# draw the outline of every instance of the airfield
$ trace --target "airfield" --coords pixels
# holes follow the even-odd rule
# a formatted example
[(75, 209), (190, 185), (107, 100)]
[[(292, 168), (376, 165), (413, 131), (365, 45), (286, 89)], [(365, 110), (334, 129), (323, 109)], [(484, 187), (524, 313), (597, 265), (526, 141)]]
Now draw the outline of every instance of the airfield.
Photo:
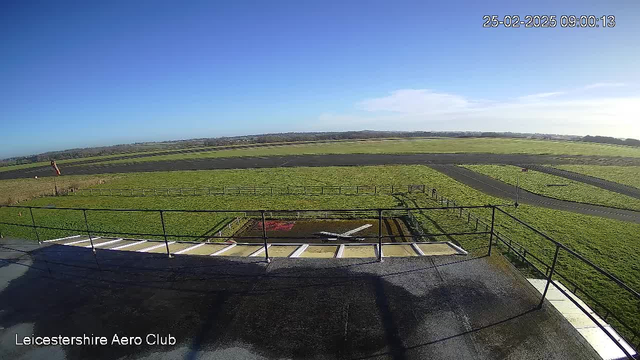
[[(281, 285), (302, 297), (291, 304), (295, 315), (277, 308), (266, 310), (264, 323), (274, 324), (277, 316), (284, 316), (286, 324), (275, 327), (281, 332), (303, 332), (323, 314), (337, 311), (345, 334), (335, 347), (324, 344), (316, 351), (309, 343), (316, 334), (300, 335), (300, 342), (283, 343), (272, 329), (247, 322), (259, 320), (246, 312), (258, 305), (221, 309), (222, 327), (203, 324), (200, 336), (187, 331), (180, 356), (208, 358), (277, 357), (278, 350), (290, 357), (305, 357), (299, 350), (308, 346), (309, 358), (352, 358), (448, 358), (451, 353), (478, 358), (596, 358), (622, 352), (596, 325), (601, 322), (615, 333), (614, 338), (632, 352), (640, 339), (640, 326), (636, 244), (640, 230), (640, 186), (637, 182), (640, 151), (630, 147), (550, 141), (468, 139), (431, 141), (427, 139), (248, 146), (236, 148), (182, 150), (70, 160), (60, 165), (64, 175), (57, 179), (62, 194), (50, 196), (51, 168), (31, 164), (0, 169), (0, 189), (24, 207), (0, 207), (0, 231), (7, 239), (3, 246), (17, 261), (4, 261), (11, 266), (39, 266), (32, 274), (48, 273), (48, 279), (84, 278), (77, 271), (89, 271), (93, 288), (113, 288), (113, 294), (126, 298), (122, 285), (139, 287), (136, 281), (159, 276), (158, 287), (177, 292), (148, 295), (168, 298), (166, 306), (192, 294), (206, 278), (225, 283), (207, 284), (200, 300), (213, 293), (222, 295), (223, 305), (238, 292), (255, 295), (252, 289), (271, 288), (271, 274), (314, 273), (319, 278)], [(448, 303), (466, 295), (479, 300), (435, 314), (427, 310), (429, 321), (406, 329), (408, 310), (401, 306), (404, 291), (417, 291), (417, 303), (427, 302), (436, 291), (439, 299)], [(550, 306), (559, 296), (575, 296), (597, 320), (581, 318), (579, 328), (570, 325), (572, 316)], [(357, 297), (352, 289), (340, 295), (313, 288), (323, 288), (330, 279), (351, 279), (353, 272), (369, 276)], [(549, 272), (553, 273), (552, 297), (540, 311), (533, 305), (542, 293), (538, 281), (545, 283)], [(510, 341), (536, 343), (536, 349), (498, 342), (491, 348), (492, 339), (532, 326), (537, 329), (526, 334), (515, 332)], [(403, 291), (369, 285), (389, 276), (403, 283)], [(226, 284), (256, 277), (250, 290), (225, 288)], [(358, 306), (359, 302), (375, 304), (381, 311), (374, 320)], [(277, 301), (279, 294), (270, 291), (259, 295), (264, 303)], [(264, 341), (239, 335), (253, 326)], [(360, 322), (383, 340), (355, 331)], [(475, 311), (482, 320), (469, 325), (463, 319)], [(216, 269), (207, 275), (191, 273), (191, 267)], [(52, 306), (65, 307), (65, 289)], [(609, 351), (592, 344), (593, 335), (599, 338)], [(12, 322), (0, 317), (0, 326), (14, 326), (19, 316)], [(543, 332), (572, 341), (560, 344)], [(201, 352), (203, 339), (213, 336), (205, 352)], [(41, 240), (43, 245), (24, 244), (22, 239)], [(556, 244), (562, 244), (564, 250), (555, 259)], [(412, 274), (434, 271), (423, 279)], [(306, 305), (314, 309), (313, 315), (301, 308)], [(434, 335), (433, 324), (444, 328)], [(229, 275), (233, 268), (242, 269), (238, 274)]]

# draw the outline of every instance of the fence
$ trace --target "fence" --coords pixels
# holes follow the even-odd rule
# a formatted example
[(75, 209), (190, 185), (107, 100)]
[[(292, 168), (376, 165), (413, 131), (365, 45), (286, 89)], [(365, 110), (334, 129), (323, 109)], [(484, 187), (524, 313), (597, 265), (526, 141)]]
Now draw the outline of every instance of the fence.
[(410, 185), (352, 185), (330, 186), (292, 186), (272, 187), (250, 186), (222, 186), (204, 187), (140, 188), (115, 189), (101, 188), (75, 189), (59, 193), (62, 195), (77, 196), (197, 196), (228, 195), (310, 195), (387, 195), (411, 193), (425, 193), (427, 188), (425, 184), (412, 184)]
[[(203, 235), (172, 234), (167, 231), (166, 215), (177, 213), (190, 214), (188, 221), (193, 221), (194, 216), (212, 214), (225, 219), (232, 219), (231, 223), (239, 223), (239, 218), (246, 217), (254, 219), (261, 223), (261, 234), (257, 236), (232, 236), (236, 240), (251, 239), (259, 241), (264, 247), (265, 260), (269, 261), (269, 237), (265, 219), (294, 218), (345, 218), (354, 217), (378, 219), (377, 234), (361, 237), (372, 241), (377, 247), (378, 262), (382, 260), (383, 239), (394, 237), (390, 235), (384, 235), (382, 229), (383, 218), (404, 216), (416, 231), (415, 236), (419, 239), (454, 235), (458, 236), (475, 235), (486, 236), (487, 255), (491, 255), (494, 246), (507, 248), (507, 256), (512, 252), (547, 281), (538, 306), (542, 307), (549, 287), (553, 285), (591, 319), (631, 360), (635, 357), (617, 339), (615, 335), (597, 319), (579, 302), (568, 296), (567, 292), (553, 280), (554, 276), (574, 289), (573, 293), (581, 292), (587, 296), (588, 300), (598, 306), (594, 311), (603, 318), (615, 321), (616, 328), (621, 330), (623, 338), (636, 349), (640, 346), (640, 335), (637, 329), (617, 310), (602, 304), (603, 302), (578, 285), (563, 272), (559, 271), (562, 256), (568, 256), (575, 262), (601, 276), (616, 287), (615, 297), (627, 297), (633, 301), (640, 301), (639, 293), (611, 274), (579, 254), (506, 211), (499, 205), (461, 206), (449, 199), (439, 196), (434, 189), (428, 196), (443, 205), (439, 207), (415, 207), (376, 209), (303, 210), (159, 210), (63, 208), (20, 206), (4, 206), (0, 208), (21, 209), (29, 214), (23, 217), (21, 212), (22, 223), (0, 222), (0, 225), (17, 227), (32, 231), (38, 241), (42, 242), (41, 231), (57, 231), (87, 234), (94, 254), (96, 253), (93, 240), (96, 235), (113, 235), (148, 236), (163, 239), (166, 248), (167, 256), (171, 257), (168, 241), (169, 237), (184, 239), (200, 239)], [(155, 221), (160, 232), (107, 231), (98, 226), (91, 227), (87, 213), (125, 214), (125, 218), (131, 218), (131, 213), (144, 214), (147, 221)], [(496, 214), (503, 216), (544, 239), (544, 244), (554, 250), (551, 260), (538, 256), (496, 230)], [(452, 212), (475, 230), (451, 233), (444, 232), (436, 233), (424, 232), (415, 212), (425, 211)], [(33, 211), (47, 211), (77, 212), (80, 221), (68, 221), (64, 223), (75, 223), (76, 227), (63, 227), (38, 224)], [(471, 212), (484, 209), (491, 212), (491, 220), (482, 219)], [(228, 240), (232, 235), (225, 236), (221, 231), (216, 235), (209, 237), (215, 240)], [(99, 222), (103, 217), (96, 217), (94, 221)], [(295, 239), (304, 239), (304, 236), (294, 236)], [(279, 240), (287, 236), (277, 236)]]

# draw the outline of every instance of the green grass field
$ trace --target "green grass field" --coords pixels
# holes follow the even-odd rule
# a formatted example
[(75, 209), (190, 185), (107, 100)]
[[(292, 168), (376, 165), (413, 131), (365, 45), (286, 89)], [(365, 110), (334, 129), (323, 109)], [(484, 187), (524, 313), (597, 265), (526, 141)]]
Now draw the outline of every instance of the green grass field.
[[(520, 187), (530, 192), (558, 199), (636, 210), (640, 210), (640, 199), (635, 198), (610, 191), (580, 182), (553, 175), (531, 170), (522, 173), (520, 167), (508, 165), (464, 165), (464, 167), (512, 185), (516, 186), (518, 175), (520, 178)], [(561, 186), (548, 186), (550, 185), (563, 185)]]
[[(229, 170), (118, 174), (95, 188), (147, 187), (177, 185), (186, 186), (236, 185), (280, 185), (400, 184), (414, 183), (432, 185), (443, 195), (466, 205), (501, 204), (502, 200), (485, 195), (428, 167), (416, 166), (378, 166), (322, 168), (285, 168), (265, 170)], [(158, 196), (142, 197), (79, 196), (45, 197), (29, 201), (23, 204), (40, 206), (106, 208), (165, 209), (326, 209), (410, 206), (433, 206), (437, 204), (425, 194), (411, 194), (399, 196), (342, 196), (336, 195), (314, 196), (195, 196), (173, 197)], [(640, 249), (637, 245), (640, 225), (626, 222), (522, 205), (516, 210), (511, 207), (508, 211), (582, 254), (636, 289), (640, 289)], [(558, 269), (585, 288), (639, 329), (640, 321), (637, 317), (638, 302), (622, 295), (612, 283), (566, 254), (561, 256)], [(127, 232), (160, 234), (162, 230), (158, 212), (121, 212), (88, 212), (88, 219), (91, 229), (123, 234)], [(165, 213), (167, 233), (205, 236), (222, 228), (240, 213), (222, 214)], [(550, 263), (554, 249), (548, 241), (498, 214), (496, 230), (527, 247), (529, 252)], [(456, 216), (454, 211), (433, 210), (416, 215), (427, 232), (470, 230), (472, 226)], [(65, 211), (53, 209), (36, 209), (33, 213), (39, 225), (85, 229), (82, 211)], [(0, 220), (29, 225), (31, 220), (28, 210), (13, 208), (0, 208)], [(446, 239), (455, 241), (468, 249), (487, 245), (486, 237), (471, 236)], [(4, 234), (29, 238), (36, 237), (31, 229), (0, 225), (0, 229)], [(51, 238), (71, 235), (79, 232), (40, 229), (41, 238)], [(491, 217), (487, 209), (475, 211), (486, 218)]]
[(566, 170), (603, 179), (638, 188), (640, 188), (640, 166), (612, 166), (590, 165), (556, 165), (555, 168)]
[(459, 139), (439, 138), (432, 139), (376, 140), (354, 142), (326, 143), (265, 147), (252, 149), (223, 150), (194, 153), (153, 156), (139, 158), (102, 161), (98, 164), (111, 164), (156, 161), (180, 160), (227, 157), (293, 155), (369, 153), (367, 154), (418, 153), (476, 153), (578, 155), (611, 156), (640, 157), (640, 148), (598, 144), (560, 141), (489, 138), (463, 138)]

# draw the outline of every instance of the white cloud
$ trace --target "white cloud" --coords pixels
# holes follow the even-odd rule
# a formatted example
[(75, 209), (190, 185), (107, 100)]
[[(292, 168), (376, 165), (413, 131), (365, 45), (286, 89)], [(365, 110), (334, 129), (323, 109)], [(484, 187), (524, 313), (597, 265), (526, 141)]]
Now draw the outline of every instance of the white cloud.
[(611, 87), (622, 87), (626, 85), (623, 83), (595, 83), (593, 84), (587, 85), (581, 88), (583, 90), (588, 90), (600, 88)]
[(363, 110), (371, 112), (380, 111), (388, 111), (404, 113), (428, 112), (434, 109), (462, 109), (467, 108), (471, 105), (468, 100), (460, 96), (444, 93), (438, 93), (430, 90), (422, 89), (406, 89), (392, 92), (390, 96), (365, 100), (356, 105)]
[[(314, 130), (348, 130), (365, 129), (388, 130), (430, 130), (437, 131), (456, 130), (534, 132), (583, 135), (590, 134), (640, 138), (640, 95), (620, 97), (605, 96), (595, 97), (574, 97), (579, 90), (550, 92), (525, 96), (499, 101), (488, 102), (469, 98), (460, 95), (439, 92), (425, 89), (406, 89), (394, 91), (388, 96), (364, 100), (356, 104), (356, 108), (363, 111), (346, 114), (322, 114)], [(603, 83), (584, 86), (591, 89), (610, 86)]]
[(523, 101), (539, 101), (539, 100), (555, 96), (567, 94), (563, 91), (557, 91), (555, 92), (548, 92), (529, 95), (523, 96), (518, 98), (518, 100)]

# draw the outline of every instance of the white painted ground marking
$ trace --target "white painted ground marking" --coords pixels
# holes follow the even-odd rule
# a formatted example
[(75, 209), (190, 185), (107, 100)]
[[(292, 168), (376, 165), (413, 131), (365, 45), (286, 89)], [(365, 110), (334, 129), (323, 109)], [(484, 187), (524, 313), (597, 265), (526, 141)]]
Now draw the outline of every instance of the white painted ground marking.
[(112, 248), (111, 250), (118, 250), (122, 249), (136, 245), (141, 244), (147, 242), (147, 240), (141, 240), (143, 241), (136, 242), (129, 244), (127, 244), (120, 246)]
[(340, 235), (343, 236), (349, 236), (355, 233), (363, 230), (368, 228), (372, 226), (372, 224), (366, 224), (362, 226), (352, 230), (346, 232)]
[(72, 235), (74, 236), (70, 236), (56, 239), (46, 240), (43, 242), (52, 242), (66, 240), (76, 238), (81, 236), (83, 235)]
[(235, 247), (238, 244), (232, 244), (210, 255), (211, 256), (216, 256)]
[[(627, 358), (626, 356), (618, 346), (609, 338), (605, 332), (572, 302), (565, 295), (550, 283), (547, 295), (546, 300), (562, 314), (593, 348), (604, 360)], [(572, 293), (563, 285), (556, 281), (554, 281), (562, 290), (589, 312), (599, 323), (603, 325), (610, 334), (632, 355), (636, 353), (626, 341), (601, 318), (597, 315), (581, 300), (576, 295)], [(544, 290), (547, 280), (541, 279), (527, 279), (541, 294)]]
[[(68, 243), (62, 245), (72, 245), (84, 242), (87, 242), (91, 240), (89, 239), (85, 239), (87, 240), (81, 240)], [(92, 240), (96, 240), (101, 238), (99, 237), (95, 238), (92, 238)]]
[[(113, 240), (98, 244), (95, 244), (94, 247), (99, 247), (115, 243), (119, 242), (123, 240), (122, 238), (120, 238)], [(84, 246), (87, 248), (91, 248), (91, 245), (87, 245), (89, 246)]]
[(343, 236), (343, 234), (334, 233), (330, 232), (322, 231), (318, 233), (326, 236), (339, 237), (350, 238), (350, 236)]
[(339, 247), (336, 257), (337, 258), (342, 258), (344, 252), (345, 246), (344, 244), (341, 244)]
[(175, 254), (182, 254), (200, 247), (206, 245), (206, 243), (201, 243), (184, 249), (179, 251), (175, 252)]
[(456, 250), (461, 254), (463, 255), (467, 255), (468, 253), (467, 251), (456, 245), (450, 242), (446, 242), (448, 245), (452, 247)]
[[(257, 256), (261, 254), (265, 251), (265, 247), (264, 246), (262, 247), (253, 253), (249, 255), (249, 257), (253, 257)], [(271, 244), (268, 244), (267, 247), (267, 249), (271, 247)]]
[(413, 243), (411, 244), (414, 250), (421, 256), (425, 256), (424, 252), (418, 247), (416, 243)]
[(290, 258), (298, 258), (309, 246), (308, 244), (304, 244), (294, 251), (295, 252), (290, 255)]
[[(166, 245), (163, 241), (163, 243), (146, 248), (136, 251), (138, 252), (147, 252), (163, 246), (167, 246)], [(166, 243), (169, 245), (176, 243), (175, 242), (175, 241), (171, 242)]]

